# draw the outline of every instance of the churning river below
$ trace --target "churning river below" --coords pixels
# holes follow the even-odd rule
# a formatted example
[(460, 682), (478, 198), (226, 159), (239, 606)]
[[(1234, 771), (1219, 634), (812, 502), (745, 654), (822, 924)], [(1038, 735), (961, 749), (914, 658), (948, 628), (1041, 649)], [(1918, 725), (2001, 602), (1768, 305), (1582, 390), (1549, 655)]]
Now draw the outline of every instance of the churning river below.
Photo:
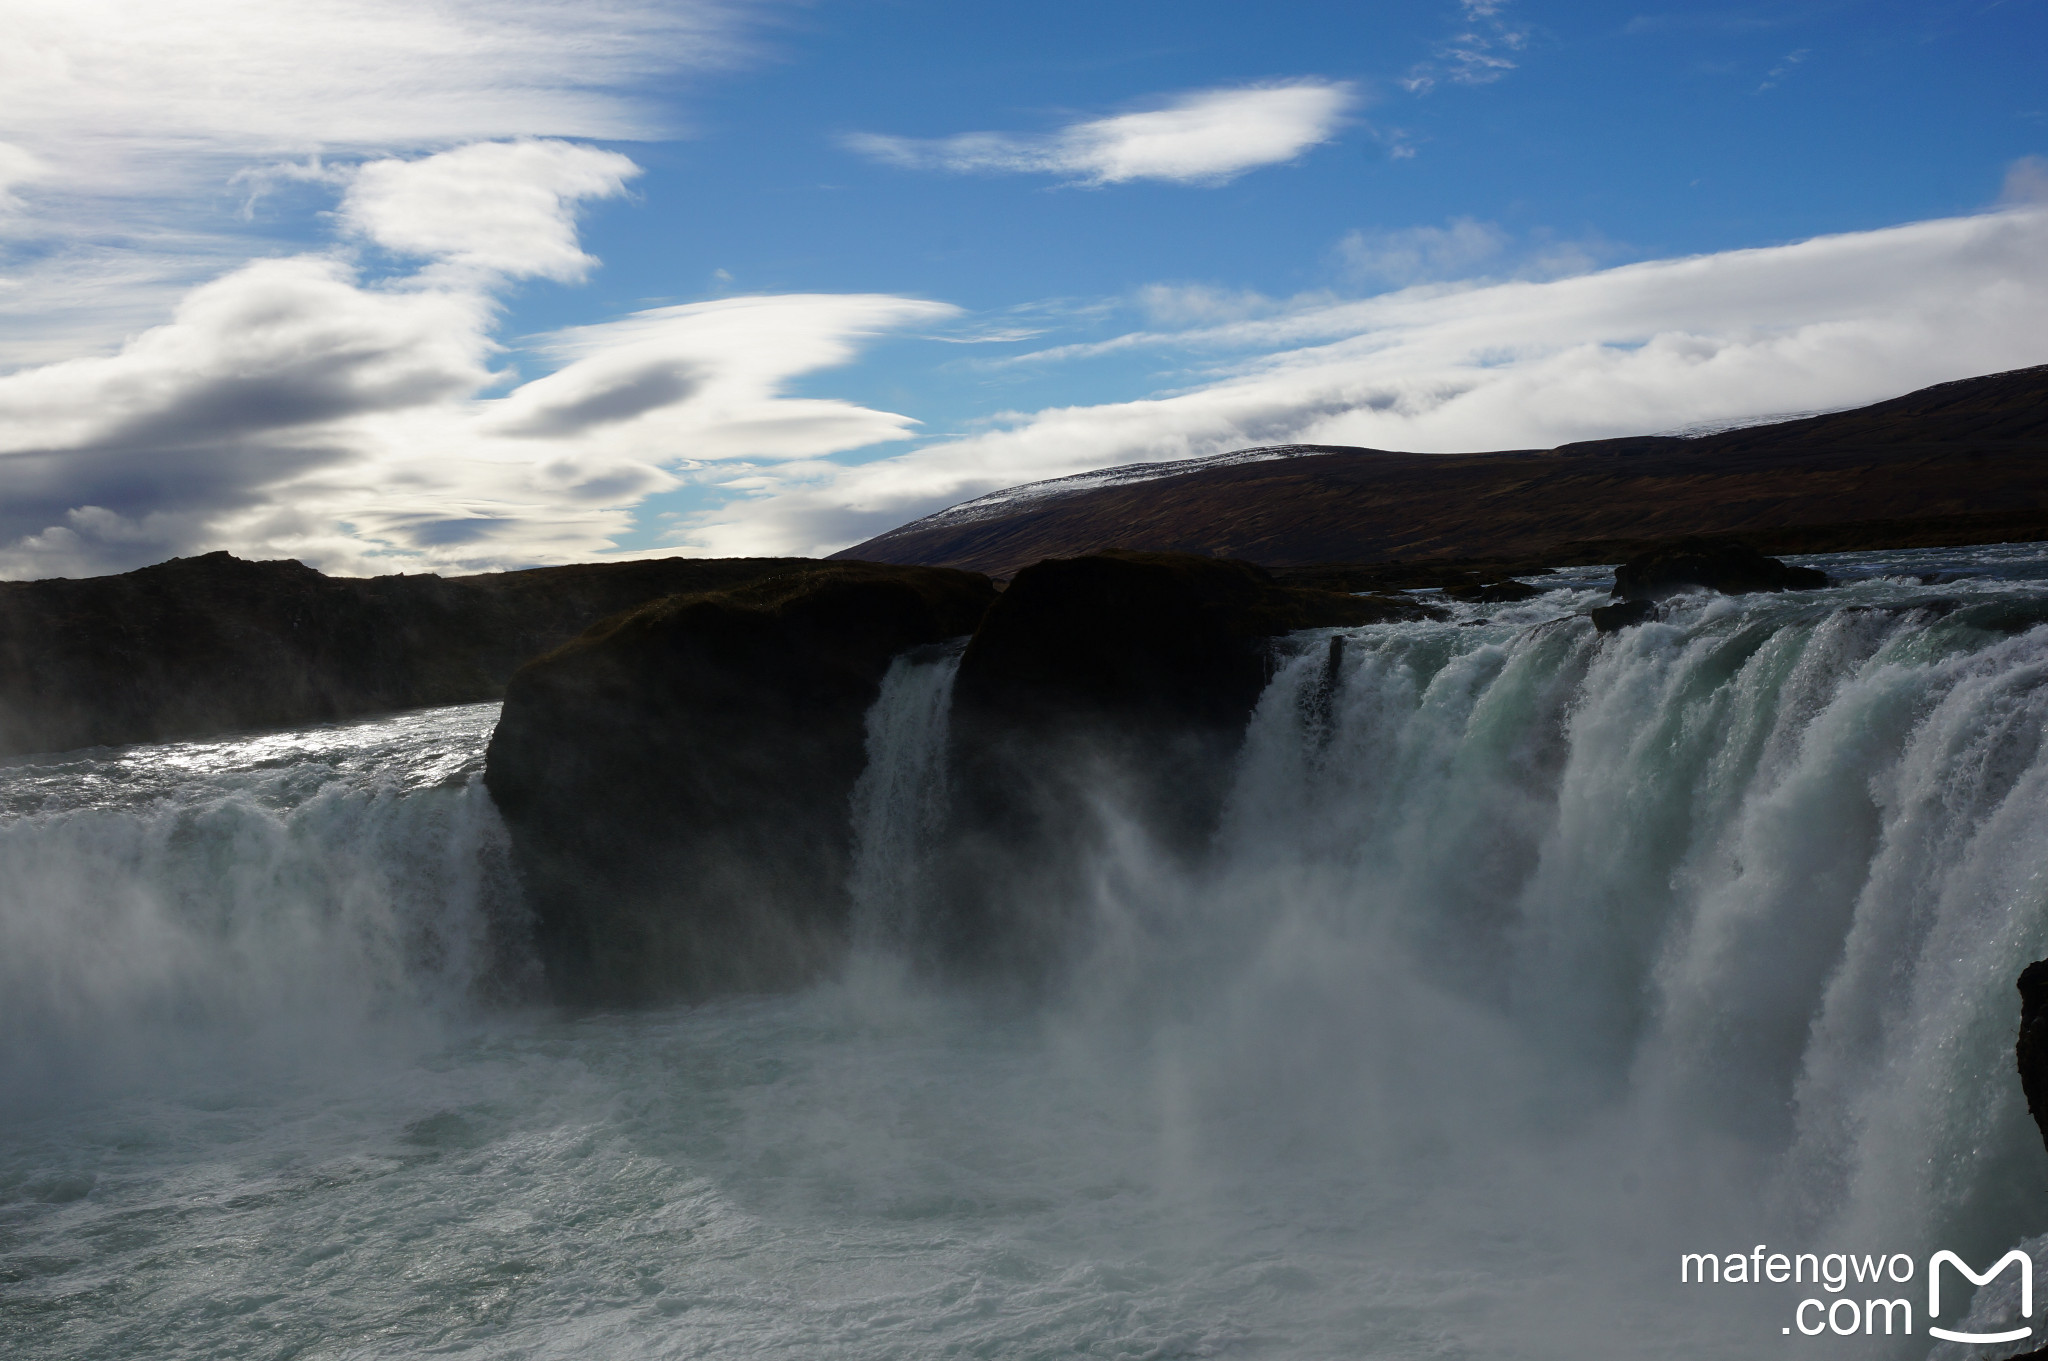
[(2048, 1231), (2048, 1158), (2013, 1074), (2018, 972), (2048, 944), (2048, 552), (2005, 546), (1808, 558), (1842, 583), (1820, 592), (1675, 599), (1662, 620), (1602, 637), (1583, 615), (1605, 599), (1606, 572), (1561, 573), (1527, 602), (1287, 639), (1245, 741), (1221, 827), (1198, 865), (1157, 852), (1106, 785), (1071, 964), (1047, 993), (999, 996), (917, 971), (903, 913), (943, 783), (950, 658), (901, 659), (869, 717), (870, 766), (848, 814), (857, 837), (855, 949), (839, 975), (804, 992), (626, 1014), (564, 1014), (541, 1004), (504, 832), (479, 780), (495, 705), (424, 711), (294, 731), (17, 758), (0, 765), (0, 1353), (10, 1358), (1181, 1358), (1927, 1357), (1925, 1277), (1884, 1291), (1913, 1301), (1912, 1336), (1806, 1334), (1792, 1327), (1800, 1300), (1864, 1294), (1809, 1284), (1679, 1283), (1681, 1253), (1962, 1254), (1980, 1266)]

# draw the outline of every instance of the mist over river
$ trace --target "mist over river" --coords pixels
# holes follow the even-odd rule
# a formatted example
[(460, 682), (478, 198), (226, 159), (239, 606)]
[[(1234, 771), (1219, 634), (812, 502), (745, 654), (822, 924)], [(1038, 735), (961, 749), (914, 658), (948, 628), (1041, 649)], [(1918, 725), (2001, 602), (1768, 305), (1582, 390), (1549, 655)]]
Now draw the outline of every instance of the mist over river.
[(432, 710), (296, 731), (19, 758), (0, 765), (0, 1352), (11, 1358), (758, 1357), (1714, 1358), (1929, 1355), (1924, 1278), (1883, 1292), (1914, 1300), (1913, 1337), (1787, 1334), (1809, 1285), (1680, 1285), (1681, 1252), (1962, 1253), (1980, 1266), (2048, 1229), (2048, 1160), (2013, 1073), (2018, 972), (2048, 949), (2048, 551), (2034, 545), (1804, 558), (1842, 583), (1820, 592), (1674, 599), (1662, 620), (1602, 637), (1583, 614), (1605, 600), (1608, 572), (1563, 573), (1519, 605), (1451, 605), (1452, 617), (1290, 637), (1246, 735), (1220, 829), (1196, 866), (1158, 851), (1104, 783), (1074, 958), (1046, 996), (993, 995), (918, 967), (920, 863), (941, 820), (951, 657), (935, 648), (898, 660), (869, 719), (869, 767), (847, 813), (857, 834), (855, 951), (837, 976), (804, 992), (622, 1014), (566, 1014), (543, 1005), (505, 832), (479, 779), (495, 705)]

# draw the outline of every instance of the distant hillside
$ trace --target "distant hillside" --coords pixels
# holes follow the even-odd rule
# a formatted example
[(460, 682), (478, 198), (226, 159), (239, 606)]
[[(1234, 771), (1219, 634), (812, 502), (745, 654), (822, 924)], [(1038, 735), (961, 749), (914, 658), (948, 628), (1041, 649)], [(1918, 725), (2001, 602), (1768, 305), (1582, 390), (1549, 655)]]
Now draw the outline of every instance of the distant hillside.
[(805, 559), (674, 559), (566, 566), (443, 579), (433, 574), (333, 579), (295, 561), (249, 562), (218, 552), (104, 577), (0, 583), (0, 755), (169, 738), (336, 719), (384, 710), (495, 699), (520, 663), (562, 645), (598, 620), (669, 594), (717, 590), (820, 567)]
[(920, 519), (835, 555), (845, 559), (958, 567), (1006, 576), (1038, 560), (1116, 547), (1236, 556), (1279, 568), (1313, 563), (1483, 559), (1614, 559), (1636, 545), (1693, 534), (1734, 535), (1774, 553), (2048, 539), (2048, 365), (1938, 385), (1869, 407), (1692, 437), (1646, 436), (1570, 444), (1551, 450), (1434, 455), (1324, 446), (1282, 446), (1169, 464), (1136, 465), (1012, 488)]

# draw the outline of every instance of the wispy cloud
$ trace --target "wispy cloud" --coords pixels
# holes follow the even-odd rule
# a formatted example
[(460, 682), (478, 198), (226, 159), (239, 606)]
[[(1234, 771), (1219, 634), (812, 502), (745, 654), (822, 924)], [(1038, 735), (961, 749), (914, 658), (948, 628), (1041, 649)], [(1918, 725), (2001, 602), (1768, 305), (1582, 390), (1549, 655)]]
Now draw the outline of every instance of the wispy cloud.
[(1621, 254), (1616, 245), (1594, 235), (1572, 240), (1542, 229), (1520, 238), (1496, 223), (1460, 216), (1441, 226), (1428, 225), (1388, 230), (1353, 230), (1339, 241), (1336, 253), (1344, 276), (1353, 283), (1401, 286), (1441, 281), (1513, 278), (1546, 279), (1587, 272)]
[(1435, 47), (1430, 60), (1415, 65), (1399, 83), (1411, 93), (1426, 94), (1443, 81), (1464, 85), (1478, 85), (1496, 82), (1518, 66), (1513, 56), (1528, 46), (1529, 30), (1505, 16), (1511, 0), (1458, 0), (1458, 30)]
[(1798, 49), (1787, 54), (1767, 72), (1764, 80), (1758, 88), (1758, 93), (1779, 87), (1810, 55), (1810, 49)]
[(2048, 205), (2048, 157), (2031, 155), (2016, 159), (2008, 168), (2003, 182), (2000, 203), (2007, 206)]
[(910, 168), (956, 172), (1055, 174), (1096, 186), (1145, 179), (1188, 184), (1221, 184), (1258, 167), (1288, 162), (1331, 138), (1358, 99), (1355, 87), (1345, 82), (1297, 81), (1191, 92), (1172, 97), (1155, 108), (1076, 123), (1049, 134), (968, 133), (933, 140), (860, 133), (842, 139), (850, 149), (887, 163)]
[[(49, 357), (105, 344), (162, 318), (180, 294), (230, 261), (278, 252), (263, 223), (241, 221), (241, 211), (293, 177), (279, 163), (326, 172), (320, 157), (355, 161), (513, 138), (632, 139), (677, 131), (631, 91), (657, 75), (727, 66), (746, 57), (754, 7), (727, 0), (351, 0), (286, 5), (265, 0), (13, 0), (0, 59), (0, 318), (7, 322), (9, 358)], [(122, 285), (82, 308), (76, 293), (82, 276), (101, 267), (121, 277)]]
[(1375, 231), (1355, 230), (1344, 237), (1337, 248), (1347, 274), (1355, 279), (1403, 285), (1430, 280), (1473, 276), (1502, 255), (1509, 244), (1509, 235), (1497, 225), (1468, 218), (1456, 218), (1444, 227), (1425, 226), (1404, 229)]
[(131, 193), (180, 186), (195, 157), (299, 154), (318, 149), (408, 149), (514, 136), (633, 138), (663, 131), (661, 118), (620, 91), (661, 72), (730, 63), (745, 50), (741, 8), (715, 0), (662, 4), (616, 0), (445, 0), (428, 6), (401, 0), (334, 0), (320, 4), (281, 5), (269, 0), (16, 0), (8, 8), (9, 42), (0, 48), (0, 87), (7, 88), (7, 139), (44, 158), (58, 177), (104, 189), (103, 172), (117, 162), (128, 174)]
[(2048, 211), (2018, 210), (1810, 240), (1796, 245), (1630, 265), (1548, 282), (1442, 285), (1131, 338), (1128, 344), (1209, 355), (1183, 390), (1142, 400), (1042, 410), (985, 433), (847, 467), (810, 464), (748, 487), (727, 509), (698, 516), (678, 541), (714, 553), (832, 550), (934, 510), (1013, 484), (1122, 464), (1198, 456), (1265, 443), (1314, 442), (1432, 451), (1536, 447), (1777, 411), (1855, 405), (1952, 378), (2048, 362), (2038, 317), (2048, 313)]

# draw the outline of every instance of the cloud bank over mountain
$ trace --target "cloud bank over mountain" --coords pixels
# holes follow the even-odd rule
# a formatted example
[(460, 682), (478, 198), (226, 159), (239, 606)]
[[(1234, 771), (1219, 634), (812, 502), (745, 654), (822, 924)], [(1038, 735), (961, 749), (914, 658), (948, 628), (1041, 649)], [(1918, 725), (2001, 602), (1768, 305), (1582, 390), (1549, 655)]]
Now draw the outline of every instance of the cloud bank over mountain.
[(700, 552), (829, 551), (915, 517), (1003, 486), (1127, 463), (1197, 457), (1252, 445), (1303, 442), (1440, 452), (1535, 447), (1770, 413), (1857, 405), (1950, 379), (2048, 361), (2048, 212), (2031, 208), (1827, 237), (1791, 245), (1629, 265), (1551, 281), (1424, 285), (1360, 301), (1315, 303), (1286, 313), (1175, 332), (1143, 332), (1045, 354), (1045, 363), (1083, 363), (1120, 350), (1147, 349), (1181, 360), (1178, 389), (1139, 400), (1015, 414), (1000, 428), (848, 468), (785, 469), (782, 480), (699, 520), (686, 541)]

